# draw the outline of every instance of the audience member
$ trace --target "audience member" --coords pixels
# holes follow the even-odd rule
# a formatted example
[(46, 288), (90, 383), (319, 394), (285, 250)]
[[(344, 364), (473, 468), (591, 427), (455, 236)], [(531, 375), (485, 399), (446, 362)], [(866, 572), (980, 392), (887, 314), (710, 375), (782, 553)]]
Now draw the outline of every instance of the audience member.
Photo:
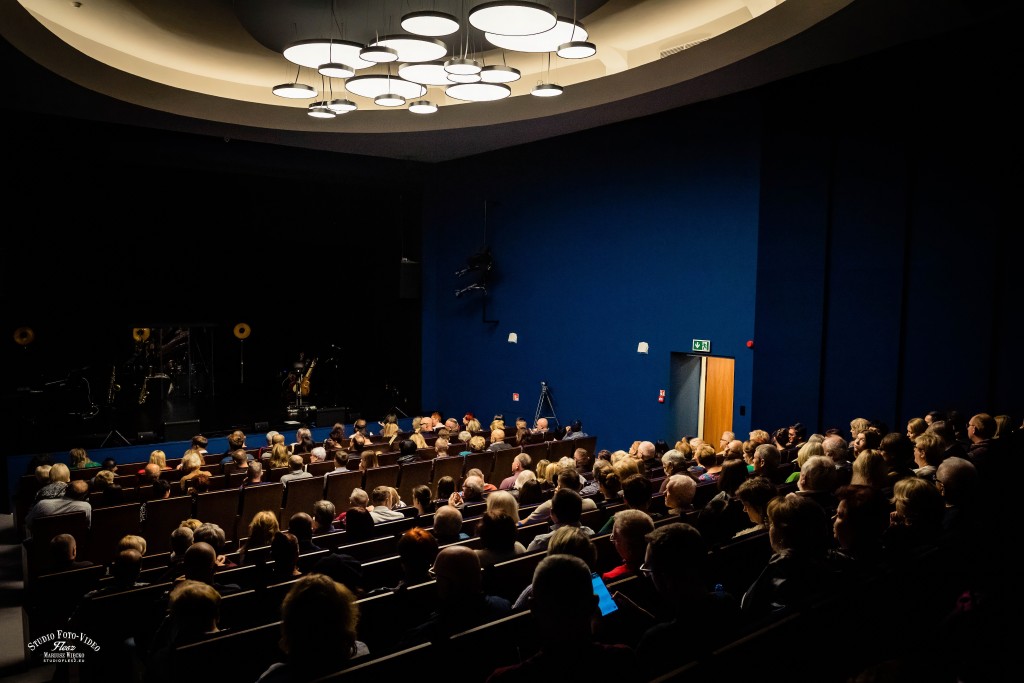
[(594, 531), (580, 522), (583, 509), (583, 500), (576, 491), (570, 488), (561, 488), (555, 492), (551, 499), (550, 516), (552, 523), (552, 532), (537, 535), (526, 549), (530, 552), (541, 549), (545, 549), (554, 532), (563, 526), (574, 526), (579, 527), (589, 536), (594, 536)]
[(518, 664), (498, 668), (487, 679), (488, 683), (502, 683), (576, 679), (593, 683), (618, 683), (637, 679), (640, 664), (633, 650), (623, 645), (608, 645), (594, 642), (592, 628), (598, 601), (592, 589), (590, 569), (584, 561), (570, 555), (559, 554), (545, 557), (535, 569), (529, 606), (539, 635), (540, 652)]
[[(44, 498), (37, 501), (29, 510), (25, 518), (26, 535), (30, 536), (36, 519), (53, 515), (77, 512), (85, 512), (87, 525), (91, 527), (92, 507), (88, 501), (89, 491), (88, 483), (83, 480), (75, 480), (70, 482), (59, 482), (66, 484), (60, 489), (64, 492), (60, 498)], [(51, 473), (56, 466), (51, 467)]]
[(461, 512), (456, 506), (446, 505), (437, 509), (434, 515), (434, 521), (432, 531), (440, 546), (468, 539), (469, 535), (462, 531), (463, 517)]
[(654, 521), (647, 513), (637, 509), (627, 509), (619, 511), (615, 516), (610, 538), (612, 544), (622, 561), (620, 565), (602, 574), (602, 578), (606, 583), (622, 578), (635, 575), (643, 564), (647, 545), (646, 536), (654, 530)]
[(481, 541), (481, 547), (475, 550), (478, 556), (481, 566), (485, 568), (498, 562), (504, 561), (526, 552), (525, 546), (516, 539), (517, 531), (517, 521), (506, 512), (501, 510), (489, 510), (483, 514), (478, 524), (477, 533)]
[[(258, 683), (294, 683), (311, 681), (345, 668), (352, 659), (368, 656), (369, 650), (357, 637), (359, 611), (355, 595), (343, 585), (323, 574), (312, 574), (301, 578), (292, 586), (281, 605), (281, 649), (286, 653), (286, 661), (273, 664), (258, 678)], [(324, 634), (330, 634), (330, 647), (325, 646), (323, 641)]]

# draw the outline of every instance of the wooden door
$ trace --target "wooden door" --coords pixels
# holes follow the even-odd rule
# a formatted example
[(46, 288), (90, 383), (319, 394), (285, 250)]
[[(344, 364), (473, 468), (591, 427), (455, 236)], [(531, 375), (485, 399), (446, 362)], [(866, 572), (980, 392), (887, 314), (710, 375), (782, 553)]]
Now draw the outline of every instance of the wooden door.
[(722, 432), (732, 430), (735, 362), (733, 358), (715, 357), (707, 357), (704, 379), (702, 383), (703, 401), (703, 419), (700, 437), (717, 449)]

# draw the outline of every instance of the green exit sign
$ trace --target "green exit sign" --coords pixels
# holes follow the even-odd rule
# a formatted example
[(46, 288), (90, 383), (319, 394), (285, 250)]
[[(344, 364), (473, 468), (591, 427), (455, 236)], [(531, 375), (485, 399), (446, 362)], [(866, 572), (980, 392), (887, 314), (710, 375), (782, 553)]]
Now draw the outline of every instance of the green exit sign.
[(711, 344), (710, 340), (692, 339), (692, 351), (695, 352), (709, 353), (711, 349)]

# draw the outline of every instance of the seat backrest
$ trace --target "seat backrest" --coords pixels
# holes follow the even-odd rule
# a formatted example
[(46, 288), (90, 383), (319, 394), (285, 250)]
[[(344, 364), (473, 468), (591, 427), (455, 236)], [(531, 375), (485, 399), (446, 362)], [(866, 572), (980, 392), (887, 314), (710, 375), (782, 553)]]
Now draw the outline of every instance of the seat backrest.
[(397, 550), (397, 541), (396, 537), (389, 535), (344, 545), (336, 547), (336, 552), (350, 555), (362, 562), (381, 558), (396, 554)]
[(247, 487), (242, 490), (240, 513), (238, 521), (238, 536), (247, 535), (248, 526), (255, 514), (262, 510), (271, 510), (277, 515), (279, 523), (281, 519), (281, 510), (283, 499), (284, 485), (279, 482), (252, 487)]
[(497, 486), (506, 478), (512, 475), (512, 465), (515, 457), (522, 452), (522, 447), (513, 447), (507, 449), (496, 451), (494, 455), (494, 460), (491, 472), (487, 478), (487, 483)]
[(265, 469), (263, 480), (268, 482), (275, 483), (279, 482), (282, 476), (290, 471), (290, 467), (277, 467), (273, 468)]
[(541, 443), (529, 444), (522, 447), (524, 453), (529, 454), (534, 467), (539, 460), (549, 458), (549, 443), (546, 441)]
[(458, 662), (460, 674), (468, 680), (485, 680), (497, 668), (515, 664), (537, 653), (540, 645), (540, 636), (532, 615), (527, 609), (453, 635), (446, 641), (434, 642), (437, 661), (448, 661), (447, 653)]
[(32, 537), (24, 542), (26, 571), (25, 582), (29, 582), (46, 569), (50, 559), (50, 540), (57, 535), (67, 533), (75, 538), (79, 553), (88, 554), (90, 541), (89, 522), (84, 511), (73, 512), (36, 517), (32, 522)]
[(317, 683), (340, 682), (348, 681), (357, 682), (376, 680), (399, 680), (407, 676), (410, 671), (427, 671), (437, 664), (433, 647), (430, 643), (424, 643), (398, 651), (376, 656), (372, 653), (380, 651), (380, 647), (374, 648), (367, 644), (371, 651), (371, 656), (364, 661), (360, 660), (343, 670), (320, 679)]
[(432, 480), (433, 460), (422, 460), (400, 465), (399, 483), (398, 488), (400, 494), (401, 500), (411, 506), (413, 499), (412, 491), (416, 486), (423, 485), (429, 486)]
[(296, 480), (289, 483), (285, 493), (285, 503), (281, 518), (283, 526), (287, 524), (294, 513), (303, 512), (312, 515), (314, 503), (324, 498), (325, 477), (321, 475), (309, 478)]
[(205, 523), (213, 523), (218, 525), (224, 530), (227, 541), (233, 541), (237, 538), (235, 529), (239, 508), (240, 493), (237, 489), (213, 491), (196, 494), (195, 517)]
[(178, 496), (165, 499), (153, 500), (146, 503), (146, 518), (143, 524), (143, 534), (147, 540), (147, 553), (154, 553), (170, 552), (170, 535), (183, 521), (193, 517), (193, 499), (188, 496)]
[(143, 535), (139, 517), (140, 506), (138, 502), (93, 509), (88, 554), (84, 556), (80, 551), (78, 558), (105, 565), (113, 561), (117, 554), (117, 542), (125, 535)]
[(305, 470), (315, 477), (324, 475), (334, 470), (336, 465), (333, 459), (315, 463), (310, 463)]
[[(197, 662), (202, 662), (203, 680), (222, 680), (255, 681), (275, 662), (284, 661), (285, 656), (280, 650), (281, 625), (278, 621), (245, 630), (232, 630), (225, 634), (178, 647), (171, 654), (168, 676), (168, 680), (186, 680), (195, 674)], [(240, 657), (226, 656), (226, 653), (245, 653)]]
[(578, 446), (575, 438), (567, 441), (561, 440), (554, 440), (549, 443), (549, 450), (548, 459), (551, 461), (556, 461), (563, 457), (567, 457), (572, 458), (575, 450)]
[(465, 457), (463, 474), (471, 469), (476, 468), (481, 470), (483, 474), (485, 482), (487, 481), (493, 468), (494, 460), (494, 452), (487, 451), (477, 453), (473, 453)]
[(333, 503), (338, 511), (348, 510), (349, 506), (349, 499), (354, 488), (362, 488), (363, 474), (358, 469), (350, 471), (326, 475), (325, 498)]
[(445, 476), (449, 476), (453, 478), (457, 487), (461, 484), (465, 459), (461, 456), (456, 455), (443, 458), (437, 458), (433, 461), (434, 465), (433, 467), (432, 482), (435, 487), (438, 480)]
[(536, 551), (520, 555), (514, 558), (488, 566), (483, 571), (483, 588), (485, 593), (503, 597), (513, 602), (517, 599), (526, 586), (531, 583), (534, 571), (542, 559), (546, 556), (546, 552)]
[(365, 475), (363, 488), (368, 494), (372, 494), (373, 489), (379, 486), (384, 486), (397, 487), (400, 469), (400, 465), (392, 465), (367, 469)]

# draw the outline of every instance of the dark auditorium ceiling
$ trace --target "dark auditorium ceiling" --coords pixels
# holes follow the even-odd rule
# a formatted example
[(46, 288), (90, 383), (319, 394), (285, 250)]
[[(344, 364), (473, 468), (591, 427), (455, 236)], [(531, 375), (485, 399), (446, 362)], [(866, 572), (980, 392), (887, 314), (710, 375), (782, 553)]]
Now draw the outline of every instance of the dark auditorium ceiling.
[[(411, 10), (436, 9), (463, 16), (482, 0), (198, 0), (19, 0), (0, 4), (0, 29), (7, 86), (2, 108), (384, 158), (434, 162), (468, 156), (663, 111), (729, 94), (924, 38), (949, 34), (951, 49), (956, 49), (955, 32), (985, 22), (995, 22), (1005, 2), (976, 3), (962, 0), (580, 0), (545, 1), (559, 16), (576, 17), (598, 48), (597, 55), (578, 61), (492, 48), (475, 28), (445, 38), (449, 57), (467, 54), (487, 64), (506, 63), (523, 72), (508, 98), (492, 102), (457, 102), (436, 86), (427, 95), (441, 106), (435, 114), (417, 116), (404, 108), (387, 110), (344, 92), (344, 81), (327, 81), (331, 95), (359, 101), (359, 110), (326, 121), (306, 116), (307, 101), (282, 100), (271, 93), (272, 85), (297, 80), (319, 87), (324, 83), (312, 68), (305, 76), (280, 53), (291, 41), (338, 28), (346, 41), (363, 44), (384, 32), (403, 33), (398, 21)], [(529, 90), (540, 81), (564, 85), (564, 95), (553, 98), (532, 97)], [(379, 64), (364, 73), (387, 69)]]

